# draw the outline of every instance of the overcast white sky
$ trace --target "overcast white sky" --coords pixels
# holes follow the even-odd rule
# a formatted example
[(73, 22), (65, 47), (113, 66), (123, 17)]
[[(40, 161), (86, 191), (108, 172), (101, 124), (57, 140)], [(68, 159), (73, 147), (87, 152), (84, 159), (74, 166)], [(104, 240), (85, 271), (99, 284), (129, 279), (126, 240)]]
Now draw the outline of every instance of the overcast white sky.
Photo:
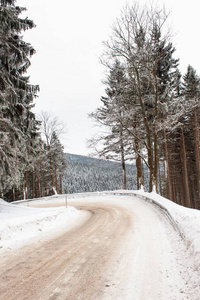
[[(104, 70), (99, 61), (99, 57), (102, 52), (102, 41), (107, 40), (110, 33), (110, 28), (117, 17), (119, 17), (121, 9), (127, 3), (132, 3), (132, 1), (120, 0), (73, 0), (75, 1), (63, 0), (54, 1), (48, 0), (17, 0), (16, 4), (27, 8), (25, 15), (34, 21), (37, 26), (36, 28), (28, 31), (25, 36), (24, 40), (31, 43), (34, 47), (37, 53), (31, 59), (32, 66), (28, 69), (31, 76), (30, 82), (33, 84), (39, 84), (41, 89), (39, 96), (36, 101), (35, 112), (48, 111), (56, 115), (67, 124), (67, 133), (66, 137), (62, 142), (65, 146), (65, 151), (70, 153), (88, 155), (91, 151), (86, 148), (86, 140), (90, 138), (97, 130), (93, 125), (92, 120), (88, 119), (87, 115), (101, 105), (100, 98), (104, 93), (105, 86), (100, 82), (104, 79)], [(199, 0), (184, 1), (180, 0), (167, 0), (165, 5), (167, 9), (172, 11), (171, 18), (173, 33), (175, 34), (173, 42), (177, 50), (175, 54), (175, 58), (180, 58), (180, 70), (185, 73), (189, 63), (196, 69), (198, 74), (200, 74), (200, 51), (199, 32), (200, 26), (199, 9), (200, 7)], [(147, 1), (141, 0), (138, 3), (144, 3)], [(159, 4), (165, 1), (158, 1)]]

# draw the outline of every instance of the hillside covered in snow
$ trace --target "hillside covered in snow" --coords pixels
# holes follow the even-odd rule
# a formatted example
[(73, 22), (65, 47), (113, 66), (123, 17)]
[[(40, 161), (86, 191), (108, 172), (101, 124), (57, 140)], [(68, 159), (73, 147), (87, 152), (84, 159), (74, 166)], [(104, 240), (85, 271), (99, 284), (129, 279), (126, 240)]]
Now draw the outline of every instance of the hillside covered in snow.
[[(63, 189), (65, 193), (95, 192), (98, 191), (112, 190), (121, 189), (123, 185), (122, 167), (120, 163), (112, 161), (99, 159), (86, 156), (71, 154), (66, 153), (67, 161), (67, 169), (63, 179)], [(127, 189), (132, 190), (137, 188), (136, 167), (134, 164), (126, 164)]]

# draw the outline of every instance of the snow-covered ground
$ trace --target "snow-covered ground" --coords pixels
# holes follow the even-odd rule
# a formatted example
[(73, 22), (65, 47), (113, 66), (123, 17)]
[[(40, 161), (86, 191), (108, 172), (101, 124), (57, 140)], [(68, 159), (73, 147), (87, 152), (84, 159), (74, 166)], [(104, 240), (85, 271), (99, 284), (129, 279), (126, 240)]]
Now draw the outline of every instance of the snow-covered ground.
[[(200, 210), (191, 209), (181, 206), (155, 193), (146, 193), (142, 191), (133, 191), (133, 193), (138, 195), (143, 198), (146, 198), (147, 201), (151, 201), (158, 206), (164, 210), (172, 222), (174, 226), (179, 232), (182, 237), (186, 243), (190, 253), (194, 260), (194, 266), (197, 268), (195, 269), (200, 271)], [(200, 294), (199, 297), (200, 299)]]
[[(28, 202), (21, 202), (22, 205), (16, 204), (12, 204), (8, 203), (1, 199), (0, 200), (0, 249), (11, 249), (22, 246), (22, 245), (33, 241), (33, 239), (42, 237), (46, 234), (52, 234), (58, 230), (60, 230), (64, 227), (69, 226), (79, 218), (80, 214), (78, 210), (73, 207), (66, 207), (40, 208), (26, 207), (26, 205), (29, 205)], [(45, 198), (38, 201), (41, 205), (49, 201), (49, 198)], [(60, 197), (56, 202), (66, 200)]]
[[(51, 232), (57, 228), (63, 226), (69, 226), (79, 218), (81, 212), (70, 206), (66, 207), (42, 208), (24, 207), (29, 205), (28, 202), (20, 201), (16, 204), (10, 204), (1, 199), (0, 200), (0, 248), (7, 247), (19, 246), (31, 239), (39, 236), (43, 233)], [(196, 268), (200, 270), (200, 211), (183, 207), (155, 193), (147, 193), (143, 191), (129, 191), (121, 190), (119, 191), (92, 193), (84, 193), (68, 195), (68, 199), (80, 199), (96, 195), (121, 194), (131, 194), (136, 195), (158, 205), (163, 208), (179, 231), (182, 236), (185, 240), (192, 256), (193, 256)], [(42, 198), (36, 202), (41, 205), (44, 205), (50, 201), (57, 203), (65, 203), (65, 196), (60, 195), (60, 196)]]
[[(50, 208), (39, 208), (27, 207), (30, 203), (21, 201), (19, 204), (10, 204), (0, 199), (0, 251), (11, 249), (13, 249), (31, 241), (36, 238), (41, 238), (46, 234), (51, 234), (67, 226), (69, 227), (82, 218), (84, 213), (71, 206), (66, 207), (64, 205), (66, 200), (65, 195), (59, 195), (55, 197), (43, 198), (36, 201), (38, 205), (45, 206), (49, 202), (63, 206)], [(198, 272), (200, 275), (200, 211), (183, 207), (154, 193), (146, 193), (142, 191), (127, 191), (121, 190), (119, 191), (92, 193), (87, 193), (68, 195), (68, 199), (70, 200), (70, 205), (73, 205), (73, 201), (86, 199), (91, 196), (95, 202), (95, 196), (108, 197), (108, 195), (128, 195), (126, 196), (136, 195), (155, 206), (155, 204), (164, 211), (169, 218), (175, 228), (179, 233), (186, 244), (190, 254), (194, 261), (194, 265), (195, 279)], [(32, 205), (35, 201), (31, 201)]]

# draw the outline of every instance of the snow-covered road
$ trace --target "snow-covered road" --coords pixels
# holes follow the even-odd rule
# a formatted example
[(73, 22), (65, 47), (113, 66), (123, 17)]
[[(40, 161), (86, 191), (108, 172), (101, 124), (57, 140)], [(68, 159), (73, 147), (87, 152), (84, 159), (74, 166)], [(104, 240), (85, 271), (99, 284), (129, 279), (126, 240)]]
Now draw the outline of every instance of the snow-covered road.
[[(199, 290), (194, 289), (194, 282), (190, 280), (194, 271), (193, 261), (189, 255), (184, 242), (172, 226), (165, 214), (159, 209), (135, 196), (123, 195), (111, 195), (96, 195), (79, 199), (77, 198), (69, 200), (69, 205), (74, 206), (82, 211), (79, 217), (73, 225), (66, 229), (62, 226), (61, 230), (56, 232), (52, 235), (45, 235), (41, 238), (14, 251), (5, 251), (1, 254), (0, 269), (0, 299), (16, 300), (33, 299), (44, 300), (48, 299), (87, 300), (155, 300), (159, 299), (166, 300), (170, 299), (179, 300), (185, 299), (196, 300), (200, 299)], [(43, 203), (39, 201), (31, 202), (33, 206), (66, 205), (60, 200)]]

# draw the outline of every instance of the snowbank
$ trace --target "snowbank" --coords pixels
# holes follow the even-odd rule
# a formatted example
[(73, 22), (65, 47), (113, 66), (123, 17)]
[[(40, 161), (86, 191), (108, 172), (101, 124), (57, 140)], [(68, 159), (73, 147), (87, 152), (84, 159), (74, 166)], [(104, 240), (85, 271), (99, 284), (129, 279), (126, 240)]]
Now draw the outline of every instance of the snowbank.
[(190, 253), (194, 260), (194, 265), (196, 269), (200, 272), (200, 210), (192, 209), (187, 208), (179, 205), (159, 195), (154, 192), (150, 193), (144, 192), (144, 190), (137, 191), (123, 190), (115, 190), (117, 191), (112, 191), (89, 193), (84, 193), (68, 195), (70, 199), (78, 197), (84, 198), (92, 195), (93, 196), (113, 194), (116, 195), (136, 195), (149, 202), (155, 204), (161, 208), (166, 214), (172, 223), (174, 227), (179, 233), (180, 235), (185, 241)]
[(116, 193), (123, 194), (130, 194), (137, 195), (142, 198), (150, 202), (155, 204), (165, 211), (167, 215), (172, 222), (174, 227), (178, 230), (181, 236), (185, 240), (188, 250), (189, 248), (190, 253), (194, 260), (194, 264), (196, 271), (200, 271), (200, 211), (195, 209), (190, 209), (179, 205), (159, 195), (154, 192), (150, 193), (145, 192), (141, 190), (139, 191), (127, 191), (121, 190), (123, 191), (116, 191)]
[(22, 206), (8, 203), (1, 199), (0, 200), (0, 248), (11, 248), (15, 247), (20, 246), (30, 241), (31, 239), (40, 237), (42, 238), (46, 233), (55, 232), (62, 227), (68, 226), (78, 218), (79, 218), (80, 212), (73, 207), (36, 208)]

